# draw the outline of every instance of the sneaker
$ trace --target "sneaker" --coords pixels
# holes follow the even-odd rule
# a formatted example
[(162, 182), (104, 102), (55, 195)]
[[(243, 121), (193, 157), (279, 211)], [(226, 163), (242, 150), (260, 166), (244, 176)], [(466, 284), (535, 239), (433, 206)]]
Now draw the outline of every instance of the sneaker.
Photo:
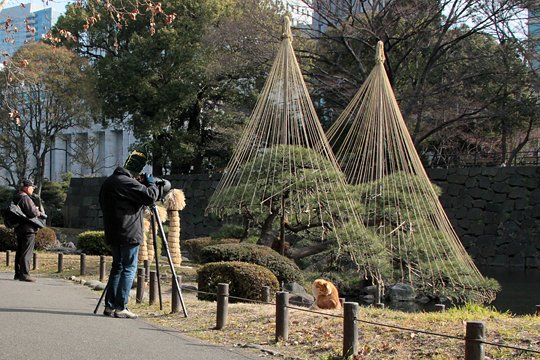
[(105, 308), (103, 312), (103, 315), (106, 316), (113, 317), (114, 315), (115, 310), (114, 308), (106, 307)]
[(29, 276), (20, 276), (19, 279), (20, 281), (29, 282), (34, 282), (37, 281), (33, 278)]
[(126, 308), (122, 310), (115, 310), (114, 315), (115, 318), (125, 318), (134, 319), (138, 318), (138, 315), (134, 313), (133, 313)]

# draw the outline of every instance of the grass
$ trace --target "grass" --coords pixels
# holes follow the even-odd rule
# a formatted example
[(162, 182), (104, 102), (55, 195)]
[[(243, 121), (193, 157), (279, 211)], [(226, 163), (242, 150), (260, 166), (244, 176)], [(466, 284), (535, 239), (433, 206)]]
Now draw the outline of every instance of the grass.
[[(162, 282), (163, 296), (163, 310), (158, 309), (160, 305), (130, 304), (131, 309), (140, 314), (145, 321), (167, 328), (174, 329), (184, 334), (216, 344), (253, 348), (258, 352), (262, 352), (286, 359), (321, 359), (326, 360), (341, 359), (343, 322), (340, 311), (319, 311), (315, 313), (294, 309), (289, 310), (289, 339), (275, 343), (275, 306), (271, 304), (251, 304), (237, 303), (229, 304), (227, 323), (224, 329), (216, 331), (216, 302), (198, 301), (195, 292), (184, 290), (183, 295), (188, 317), (183, 317), (183, 312), (171, 315), (170, 286)], [(515, 316), (509, 313), (500, 313), (491, 308), (473, 304), (462, 307), (449, 309), (442, 313), (408, 313), (386, 309), (379, 309), (361, 306), (358, 313), (359, 353), (354, 359), (430, 359), (443, 360), (464, 358), (464, 341), (466, 321), (484, 321), (487, 342), (540, 351), (540, 316)], [(64, 272), (57, 273), (57, 254), (39, 253), (39, 268), (31, 273), (44, 276), (66, 278), (79, 275), (79, 255), (64, 255)], [(540, 353), (527, 352), (485, 344), (486, 359), (540, 359)], [(87, 274), (84, 279), (97, 279), (99, 274), (99, 256), (87, 256)], [(196, 265), (178, 267), (177, 272), (183, 279), (183, 283), (193, 283), (196, 279)], [(0, 271), (13, 271), (5, 266), (5, 254), (0, 252)], [(460, 339), (423, 334), (419, 330), (452, 336)], [(165, 265), (161, 270), (161, 275), (170, 277), (170, 269)], [(397, 328), (406, 328), (411, 330), (402, 330)]]

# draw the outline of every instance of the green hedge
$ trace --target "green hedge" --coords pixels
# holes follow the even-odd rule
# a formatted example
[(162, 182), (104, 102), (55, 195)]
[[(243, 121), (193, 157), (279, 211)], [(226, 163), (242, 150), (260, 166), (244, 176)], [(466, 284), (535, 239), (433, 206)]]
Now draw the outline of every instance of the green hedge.
[(182, 242), (182, 249), (188, 251), (190, 260), (196, 262), (201, 262), (200, 254), (202, 249), (208, 246), (222, 244), (238, 243), (241, 241), (238, 239), (213, 239), (209, 237), (200, 237), (202, 238), (197, 238), (186, 240)]
[(243, 226), (231, 224), (227, 224), (223, 226), (218, 230), (210, 235), (211, 238), (216, 240), (221, 239), (231, 239), (229, 238), (241, 239), (244, 235), (245, 230)]
[(240, 261), (260, 265), (269, 269), (277, 277), (278, 281), (288, 283), (292, 282), (303, 283), (303, 276), (301, 271), (293, 261), (279, 254), (270, 248), (262, 245), (240, 243), (238, 244), (226, 244), (207, 246), (201, 250), (201, 260), (203, 263), (224, 261)]
[(83, 253), (90, 255), (111, 255), (111, 251), (109, 245), (105, 241), (105, 236), (104, 231), (86, 231), (78, 235), (77, 248)]
[(0, 225), (0, 251), (12, 250), (16, 250), (17, 248), (16, 236), (13, 230), (8, 228), (3, 225)]
[[(241, 298), (260, 301), (264, 301), (263, 292), (263, 286), (270, 286), (270, 294), (275, 294), (279, 289), (279, 284), (275, 275), (270, 271), (262, 266), (243, 262), (219, 262), (215, 263), (209, 263), (201, 267), (197, 272), (198, 290), (205, 293), (198, 293), (199, 300), (215, 300), (216, 296), (207, 293), (217, 294), (218, 283), (229, 283), (229, 295)], [(244, 302), (239, 299), (229, 298), (229, 302)]]
[(35, 241), (35, 248), (38, 250), (43, 250), (49, 247), (53, 246), (57, 244), (57, 238), (56, 233), (52, 228), (46, 227), (38, 230), (36, 234)]

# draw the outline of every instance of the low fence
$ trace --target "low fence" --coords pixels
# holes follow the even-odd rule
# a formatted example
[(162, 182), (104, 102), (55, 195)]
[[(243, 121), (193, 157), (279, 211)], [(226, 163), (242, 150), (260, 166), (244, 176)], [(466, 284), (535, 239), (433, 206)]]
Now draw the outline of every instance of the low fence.
[[(457, 336), (375, 322), (359, 318), (358, 314), (359, 304), (355, 302), (346, 302), (342, 299), (343, 315), (330, 314), (292, 305), (289, 299), (290, 293), (282, 291), (277, 292), (275, 303), (271, 302), (270, 288), (266, 286), (261, 287), (264, 301), (259, 301), (229, 295), (229, 284), (225, 283), (218, 284), (217, 293), (204, 292), (187, 288), (181, 286), (182, 277), (178, 275), (178, 283), (183, 291), (177, 291), (175, 282), (171, 280), (172, 288), (171, 313), (179, 313), (182, 309), (181, 292), (186, 291), (216, 296), (216, 330), (224, 329), (227, 324), (229, 299), (233, 299), (275, 307), (275, 342), (287, 341), (289, 337), (289, 324), (291, 320), (291, 310), (306, 312), (323, 316), (340, 318), (343, 322), (343, 332), (342, 357), (347, 358), (358, 355), (360, 335), (358, 329), (358, 322), (386, 328), (414, 333), (419, 333), (435, 337), (442, 337), (463, 342), (464, 360), (485, 360), (484, 347), (486, 345), (540, 355), (540, 350), (531, 349), (491, 342), (485, 339), (486, 328), (482, 321), (467, 321), (465, 336)], [(136, 303), (142, 303), (144, 298), (145, 282), (148, 282), (149, 294), (149, 304), (154, 305), (157, 300), (157, 295), (161, 296), (160, 286), (156, 271), (149, 271), (149, 262), (145, 261), (143, 267), (138, 269), (137, 274)], [(99, 265), (100, 281), (105, 280), (105, 257), (101, 255)], [(80, 254), (80, 275), (86, 275), (86, 254)], [(58, 273), (63, 271), (64, 260), (63, 253), (58, 253)], [(11, 252), (6, 250), (6, 267), (11, 266)], [(33, 269), (37, 269), (39, 262), (38, 255), (34, 252)], [(536, 305), (536, 316), (540, 316), (540, 305)], [(444, 304), (437, 307), (438, 311), (444, 311)], [(162, 302), (160, 297), (160, 307)]]

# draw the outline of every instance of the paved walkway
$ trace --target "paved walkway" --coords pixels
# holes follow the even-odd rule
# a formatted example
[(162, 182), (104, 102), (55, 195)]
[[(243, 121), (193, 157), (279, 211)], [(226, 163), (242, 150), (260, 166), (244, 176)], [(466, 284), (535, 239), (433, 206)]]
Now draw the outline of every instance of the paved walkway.
[(37, 277), (37, 283), (28, 283), (13, 280), (13, 273), (0, 273), (0, 360), (31, 360), (98, 359), (102, 360), (119, 359), (149, 359), (214, 360), (218, 359), (233, 360), (259, 359), (260, 357), (246, 350), (232, 349), (201, 342), (173, 330), (159, 328), (140, 320), (118, 319), (92, 314), (100, 294), (66, 280)]

